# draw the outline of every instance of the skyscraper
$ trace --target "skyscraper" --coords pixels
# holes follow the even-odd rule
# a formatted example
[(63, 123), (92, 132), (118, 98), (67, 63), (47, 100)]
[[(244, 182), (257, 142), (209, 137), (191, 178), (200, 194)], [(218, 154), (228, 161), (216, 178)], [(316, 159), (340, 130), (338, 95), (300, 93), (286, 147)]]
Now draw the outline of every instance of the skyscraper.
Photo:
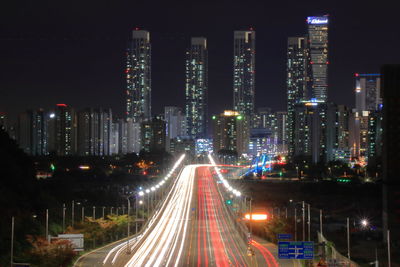
[(379, 109), (379, 105), (382, 104), (382, 99), (380, 95), (380, 74), (361, 74), (355, 73), (356, 85), (355, 91), (356, 99), (356, 111), (360, 112), (365, 111), (375, 111)]
[(314, 164), (326, 160), (326, 123), (327, 119), (326, 114), (326, 105), (323, 101), (303, 101), (295, 105), (295, 113), (294, 156), (304, 156)]
[(80, 111), (77, 116), (78, 122), (77, 135), (78, 133), (77, 144), (77, 151), (79, 155), (110, 155), (111, 132), (112, 124), (112, 114), (110, 109), (99, 109), (87, 108), (87, 109)]
[(289, 156), (293, 157), (294, 149), (294, 131), (295, 105), (301, 101), (306, 99), (308, 95), (309, 80), (309, 64), (308, 41), (307, 37), (288, 37), (287, 58), (287, 112), (288, 110), (287, 119), (287, 129), (288, 151)]
[(182, 111), (183, 110), (179, 107), (172, 106), (168, 106), (164, 108), (164, 116), (166, 124), (166, 150), (169, 151), (171, 138), (172, 139), (179, 137), (185, 137), (187, 136), (186, 131), (186, 118)]
[(255, 31), (251, 30), (247, 31), (234, 31), (234, 47), (233, 70), (233, 104), (234, 110), (245, 116), (252, 120), (254, 113), (255, 89), (255, 36)]
[(192, 138), (206, 138), (207, 120), (207, 108), (208, 74), (208, 61), (207, 42), (206, 38), (200, 37), (195, 37), (191, 39), (191, 45), (186, 54), (186, 86), (185, 90), (186, 100), (186, 106), (185, 111), (187, 122), (187, 133)]
[(73, 108), (69, 107), (65, 104), (57, 104), (55, 115), (55, 132), (54, 130), (55, 137), (54, 139), (55, 143), (55, 149), (57, 154), (61, 156), (66, 156), (73, 155), (76, 151), (76, 126), (77, 128), (76, 121), (76, 117), (75, 112)]
[(328, 15), (318, 17), (307, 17), (308, 28), (309, 48), (311, 69), (312, 87), (312, 97), (320, 101), (326, 101), (328, 96), (328, 63), (329, 65), (328, 56)]
[(214, 153), (217, 153), (221, 150), (226, 150), (234, 152), (237, 152), (238, 156), (240, 156), (248, 151), (249, 137), (249, 124), (245, 116), (236, 111), (227, 111), (217, 116), (213, 116), (213, 128), (214, 140), (213, 138)]
[(136, 122), (151, 118), (151, 52), (150, 35), (148, 31), (135, 29), (132, 33), (132, 37), (129, 43), (127, 54), (127, 63), (125, 72), (126, 74), (127, 87), (126, 94), (126, 117), (132, 119)]
[(147, 152), (154, 151), (165, 151), (165, 146), (166, 132), (165, 121), (161, 117), (157, 116), (152, 119), (141, 123), (141, 140), (142, 149)]
[(25, 152), (31, 155), (44, 155), (48, 154), (47, 133), (48, 135), (47, 126), (46, 113), (41, 109), (37, 110), (29, 110), (20, 114), (18, 118), (18, 143), (20, 147)]

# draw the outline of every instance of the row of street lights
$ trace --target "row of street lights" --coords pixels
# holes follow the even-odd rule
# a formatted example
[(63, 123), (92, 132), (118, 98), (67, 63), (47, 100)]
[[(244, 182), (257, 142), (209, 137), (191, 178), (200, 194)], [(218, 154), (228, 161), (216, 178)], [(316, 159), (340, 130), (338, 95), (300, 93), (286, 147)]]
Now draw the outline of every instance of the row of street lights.
[[(147, 219), (151, 218), (150, 217), (150, 207), (152, 213), (157, 204), (153, 203), (161, 200), (164, 196), (165, 190), (170, 183), (167, 183), (177, 168), (182, 162), (185, 157), (185, 154), (183, 154), (174, 165), (165, 177), (157, 184), (146, 189), (140, 187), (140, 191), (135, 194), (126, 197), (128, 205), (128, 211), (127, 234), (127, 254), (130, 254), (130, 242), (129, 238), (130, 234), (130, 213), (131, 205), (130, 198), (133, 198), (135, 201), (135, 234), (139, 233), (138, 232), (138, 218), (137, 220), (138, 212), (138, 204), (141, 205), (145, 203), (144, 199), (147, 194)], [(144, 211), (145, 209), (143, 205), (143, 211), (142, 215), (143, 215), (142, 221), (144, 221)], [(160, 198), (159, 193), (162, 193)]]

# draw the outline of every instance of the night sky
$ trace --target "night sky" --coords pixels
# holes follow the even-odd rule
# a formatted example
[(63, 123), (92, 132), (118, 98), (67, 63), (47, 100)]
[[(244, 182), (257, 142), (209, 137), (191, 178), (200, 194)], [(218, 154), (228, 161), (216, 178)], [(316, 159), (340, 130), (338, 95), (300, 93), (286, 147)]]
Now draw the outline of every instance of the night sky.
[(233, 31), (253, 27), (256, 31), (256, 107), (268, 106), (276, 110), (286, 110), (286, 49), (287, 37), (306, 34), (306, 17), (330, 14), (329, 51), (329, 100), (354, 107), (354, 73), (378, 72), (382, 63), (400, 63), (400, 37), (399, 6), (389, 1), (238, 1), (143, 1), (9, 1), (1, 4), (0, 12), (0, 111), (8, 112), (14, 121), (17, 113), (29, 108), (51, 108), (57, 103), (65, 103), (77, 108), (92, 107), (111, 107), (116, 115), (122, 115), (125, 107), (124, 89), (125, 53), (131, 30), (137, 27), (150, 31), (152, 46), (152, 105), (154, 113), (162, 112), (165, 105), (184, 106), (184, 68), (185, 50), (192, 36), (204, 36), (208, 38), (209, 58), (209, 104), (210, 114), (232, 107), (232, 77)]

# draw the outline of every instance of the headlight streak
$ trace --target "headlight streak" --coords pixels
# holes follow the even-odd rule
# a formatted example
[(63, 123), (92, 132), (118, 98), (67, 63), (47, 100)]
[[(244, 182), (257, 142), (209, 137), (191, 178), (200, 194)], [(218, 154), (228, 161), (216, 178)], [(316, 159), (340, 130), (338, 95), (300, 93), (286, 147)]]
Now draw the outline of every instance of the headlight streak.
[(241, 195), (241, 193), (237, 190), (231, 187), (226, 179), (224, 178), (211, 155), (209, 154), (208, 156), (212, 166), (213, 166), (217, 174), (219, 179), (224, 185), (227, 191), (228, 191), (232, 192), (235, 196), (240, 197)]
[[(142, 190), (137, 193), (138, 197), (142, 197), (147, 193), (149, 193), (156, 190), (162, 186), (170, 177), (175, 170), (182, 162), (185, 157), (185, 154), (183, 154), (174, 165), (172, 169), (171, 169), (166, 177), (164, 177), (162, 181), (158, 184), (149, 189), (144, 190), (141, 186), (140, 189)], [(112, 264), (114, 264), (117, 258), (121, 252), (122, 251), (127, 248), (127, 242), (123, 242), (110, 250), (103, 261), (103, 265), (104, 265), (115, 251), (118, 250), (112, 260)], [(159, 213), (159, 210), (156, 210), (153, 215), (143, 232), (147, 232), (150, 227), (154, 224)], [(137, 236), (136, 236), (129, 240), (129, 243), (140, 240), (141, 238), (144, 234), (143, 233)], [(132, 251), (132, 248), (137, 245), (137, 241), (136, 243), (131, 244), (130, 251)], [(175, 179), (175, 180), (172, 186), (173, 188), (176, 184), (178, 179)], [(166, 205), (165, 200), (160, 208), (161, 209)], [(166, 200), (170, 194), (171, 194), (172, 190), (167, 194), (167, 196)]]
[[(169, 193), (169, 195), (158, 215), (153, 217), (156, 221), (151, 224), (154, 225), (152, 231), (149, 226), (143, 234), (146, 237), (136, 250), (134, 255), (125, 266), (157, 266), (169, 264), (174, 260), (176, 260), (175, 264), (179, 264), (179, 258), (183, 250), (188, 221), (190, 213), (190, 209), (193, 191), (194, 177), (194, 166), (187, 166), (176, 180), (176, 182)], [(174, 257), (176, 250), (179, 245), (178, 257)]]

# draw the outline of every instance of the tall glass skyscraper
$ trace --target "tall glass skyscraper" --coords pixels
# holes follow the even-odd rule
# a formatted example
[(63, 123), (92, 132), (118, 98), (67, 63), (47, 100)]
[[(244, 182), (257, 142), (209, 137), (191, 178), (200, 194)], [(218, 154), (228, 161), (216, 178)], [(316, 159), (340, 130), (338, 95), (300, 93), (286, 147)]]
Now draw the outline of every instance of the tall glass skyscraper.
[(367, 111), (375, 111), (379, 109), (379, 105), (382, 104), (382, 99), (380, 93), (380, 74), (361, 74), (355, 73), (356, 85), (355, 92), (356, 98), (356, 109), (358, 112)]
[(195, 37), (191, 39), (191, 45), (186, 54), (186, 86), (185, 90), (186, 100), (186, 105), (185, 110), (187, 122), (187, 133), (190, 138), (206, 138), (207, 120), (207, 105), (208, 83), (208, 59), (207, 42), (206, 38), (200, 37)]
[(126, 117), (136, 122), (151, 118), (151, 52), (150, 35), (148, 31), (135, 29), (132, 33), (132, 37), (129, 42), (127, 54), (126, 76), (127, 85), (126, 96), (127, 103), (126, 106)]
[(255, 42), (256, 40), (255, 31), (251, 30), (247, 31), (234, 31), (234, 48), (233, 71), (233, 106), (235, 111), (252, 118), (254, 114), (255, 88)]
[(288, 151), (289, 156), (294, 156), (294, 139), (295, 121), (294, 123), (295, 115), (295, 105), (306, 99), (308, 95), (308, 88), (310, 84), (309, 71), (309, 64), (308, 41), (308, 37), (288, 37), (287, 58), (287, 111), (288, 109), (287, 118), (287, 129)]
[(307, 17), (308, 28), (309, 46), (311, 70), (311, 75), (313, 84), (312, 97), (320, 101), (327, 102), (328, 86), (328, 63), (329, 65), (328, 56), (328, 15), (318, 17)]

